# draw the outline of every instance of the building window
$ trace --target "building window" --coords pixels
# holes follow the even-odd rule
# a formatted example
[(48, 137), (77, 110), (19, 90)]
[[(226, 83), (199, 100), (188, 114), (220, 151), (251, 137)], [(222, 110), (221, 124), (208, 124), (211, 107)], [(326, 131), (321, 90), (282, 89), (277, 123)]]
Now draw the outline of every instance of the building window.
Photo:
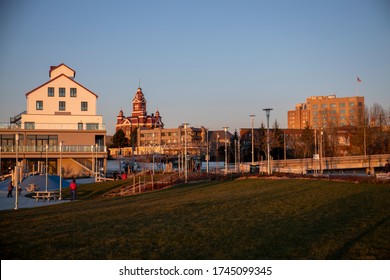
[(345, 109), (340, 109), (339, 112), (341, 114), (345, 114), (346, 113)]
[(87, 123), (86, 126), (86, 130), (98, 130), (99, 126), (99, 124), (97, 123)]
[(356, 106), (355, 105), (355, 103), (353, 102), (349, 102), (349, 106), (352, 107)]
[(313, 104), (312, 108), (314, 109), (318, 109), (318, 104)]
[(327, 104), (321, 104), (321, 108), (324, 109), (328, 108), (327, 107)]
[(70, 97), (77, 97), (77, 89), (75, 88), (70, 88)]
[(65, 97), (65, 88), (59, 88), (59, 97)]
[(361, 107), (363, 106), (363, 103), (362, 102), (358, 102), (358, 106)]
[(48, 87), (48, 97), (54, 97), (54, 87)]
[(88, 111), (88, 102), (81, 102), (81, 111)]
[(35, 129), (35, 122), (25, 122), (24, 125), (25, 129), (30, 129), (28, 130)]
[(335, 103), (331, 103), (330, 106), (330, 108), (336, 108), (336, 104)]
[(343, 108), (347, 105), (343, 102), (341, 103), (339, 103), (339, 107), (342, 108)]
[(43, 101), (36, 101), (36, 110), (43, 110)]
[(83, 123), (81, 122), (79, 123), (78, 124), (78, 130), (83, 130)]
[(66, 102), (64, 101), (59, 101), (59, 111), (65, 111), (66, 109)]

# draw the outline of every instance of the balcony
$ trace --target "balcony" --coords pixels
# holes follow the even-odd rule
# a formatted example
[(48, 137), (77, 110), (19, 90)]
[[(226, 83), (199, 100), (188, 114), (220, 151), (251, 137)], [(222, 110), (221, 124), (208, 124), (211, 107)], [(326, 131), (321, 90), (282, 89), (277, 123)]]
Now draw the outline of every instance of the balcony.
[[(62, 148), (62, 153), (66, 154), (67, 153), (107, 153), (107, 146), (83, 145), (71, 145), (67, 146), (63, 145)], [(0, 147), (0, 152), (4, 154), (5, 153), (16, 153), (16, 147), (19, 153), (46, 153), (46, 146), (19, 146), (17, 147), (13, 145), (4, 145)], [(60, 153), (60, 146), (48, 146), (47, 153)]]
[(106, 131), (106, 125), (97, 123), (45, 123), (25, 122), (24, 124), (6, 123), (2, 122), (0, 125), (0, 129), (7, 129), (11, 130), (13, 129), (18, 130), (22, 129), (23, 130), (69, 130), (90, 131)]

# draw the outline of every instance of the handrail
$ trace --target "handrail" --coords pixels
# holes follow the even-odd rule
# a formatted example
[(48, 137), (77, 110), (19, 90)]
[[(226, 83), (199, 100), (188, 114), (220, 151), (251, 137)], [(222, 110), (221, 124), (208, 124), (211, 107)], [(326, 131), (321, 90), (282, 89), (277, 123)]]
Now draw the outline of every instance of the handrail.
[(106, 130), (106, 126), (105, 123), (99, 124), (101, 123), (87, 122), (82, 123), (82, 127), (79, 127), (79, 123), (33, 123), (33, 125), (29, 124), (31, 126), (25, 126), (29, 123), (28, 122), (20, 124), (21, 123), (14, 123), (0, 122), (0, 128), (3, 129), (10, 129), (10, 130), (14, 129), (33, 130), (47, 129), (56, 130), (54, 129), (63, 130), (78, 130), (82, 131), (99, 130)]
[[(69, 145), (65, 146), (62, 146), (62, 153), (78, 153), (82, 152), (89, 153), (98, 153), (107, 152), (107, 146), (84, 145)], [(19, 145), (18, 148), (18, 152), (46, 153), (46, 146), (23, 146)], [(4, 146), (0, 146), (0, 152), (5, 153), (15, 153), (16, 151), (16, 146), (14, 145), (2, 145)], [(60, 146), (48, 146), (48, 148), (47, 152), (50, 153), (54, 152), (59, 153), (60, 151)]]

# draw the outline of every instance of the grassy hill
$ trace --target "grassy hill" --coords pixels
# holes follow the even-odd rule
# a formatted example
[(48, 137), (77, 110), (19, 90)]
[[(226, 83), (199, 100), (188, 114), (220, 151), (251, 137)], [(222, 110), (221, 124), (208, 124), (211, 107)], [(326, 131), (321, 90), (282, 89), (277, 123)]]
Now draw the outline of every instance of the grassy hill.
[[(297, 179), (283, 180), (247, 179), (231, 181), (184, 185), (144, 194), (124, 197), (84, 199), (79, 201), (45, 207), (0, 212), (1, 259), (390, 259), (390, 185), (360, 184), (314, 180), (301, 180)], [(100, 184), (80, 187), (79, 194), (104, 193), (105, 188), (112, 189), (113, 185)]]

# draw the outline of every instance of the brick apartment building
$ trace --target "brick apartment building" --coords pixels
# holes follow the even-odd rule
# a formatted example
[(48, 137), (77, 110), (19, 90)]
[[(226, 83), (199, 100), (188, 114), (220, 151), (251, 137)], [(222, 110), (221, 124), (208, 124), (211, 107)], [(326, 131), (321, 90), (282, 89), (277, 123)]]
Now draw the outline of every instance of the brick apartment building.
[(330, 95), (328, 96), (312, 96), (307, 98), (305, 103), (300, 103), (296, 105), (295, 110), (288, 111), (288, 128), (295, 129), (303, 129), (307, 126), (311, 128), (348, 126), (349, 125), (355, 126), (363, 123), (364, 117), (364, 97), (360, 96), (346, 97), (336, 97), (336, 95)]

